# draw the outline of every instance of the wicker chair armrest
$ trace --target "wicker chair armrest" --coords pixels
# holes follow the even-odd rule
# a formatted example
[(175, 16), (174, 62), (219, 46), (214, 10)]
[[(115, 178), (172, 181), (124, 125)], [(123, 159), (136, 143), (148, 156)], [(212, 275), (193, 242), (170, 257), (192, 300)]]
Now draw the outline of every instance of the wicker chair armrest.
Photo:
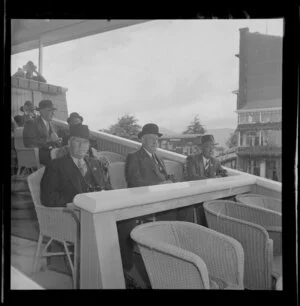
[(78, 217), (74, 218), (70, 211), (66, 211), (66, 208), (62, 207), (54, 207), (36, 206), (36, 211), (38, 216), (40, 228), (40, 232), (45, 235), (49, 235), (58, 240), (64, 240), (73, 242), (78, 239)]
[[(159, 242), (148, 239), (144, 242), (140, 239), (138, 242), (138, 246), (143, 257), (147, 258), (152, 257), (152, 260), (145, 261), (146, 269), (152, 284), (153, 289), (157, 288), (162, 289), (192, 289), (195, 284), (195, 278), (199, 279), (198, 280), (196, 288), (210, 289), (208, 272), (207, 267), (203, 259), (193, 253), (172, 245)], [(137, 241), (136, 238), (133, 239)]]
[(189, 251), (194, 253), (202, 258), (206, 264), (209, 274), (214, 277), (222, 279), (229, 284), (236, 284), (238, 287), (243, 288), (244, 271), (244, 253), (242, 245), (237, 240), (233, 238), (217, 232), (211, 229), (205, 228), (200, 229), (198, 224), (188, 223), (184, 228), (185, 233), (181, 238), (178, 230), (178, 239), (180, 246)]

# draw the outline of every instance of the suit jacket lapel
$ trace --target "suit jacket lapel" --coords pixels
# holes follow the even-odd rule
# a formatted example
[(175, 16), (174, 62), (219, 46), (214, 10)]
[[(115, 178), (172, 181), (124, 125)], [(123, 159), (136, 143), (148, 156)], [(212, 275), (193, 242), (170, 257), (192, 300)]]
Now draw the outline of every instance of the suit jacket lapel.
[(98, 165), (94, 165), (90, 160), (91, 159), (85, 158), (84, 159), (92, 174), (95, 180), (97, 185), (99, 186), (103, 186), (104, 185), (102, 179), (102, 177), (98, 175), (99, 172), (97, 171), (99, 166)]
[(155, 165), (155, 162), (143, 148), (141, 148), (141, 156), (144, 163), (148, 164), (151, 169), (152, 169), (155, 174), (159, 176), (160, 175), (157, 165)]
[(38, 127), (40, 131), (40, 135), (44, 135), (43, 136), (48, 138), (48, 131), (46, 126), (41, 116), (40, 115), (37, 119), (38, 125)]

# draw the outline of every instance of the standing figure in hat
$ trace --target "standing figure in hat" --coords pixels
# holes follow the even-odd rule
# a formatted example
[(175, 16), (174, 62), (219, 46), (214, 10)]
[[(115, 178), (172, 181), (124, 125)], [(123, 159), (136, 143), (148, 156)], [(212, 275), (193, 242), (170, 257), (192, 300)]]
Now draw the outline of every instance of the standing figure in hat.
[(221, 167), (220, 163), (217, 159), (213, 157), (214, 148), (217, 143), (215, 143), (213, 135), (206, 134), (208, 135), (199, 136), (198, 140), (198, 144), (202, 152), (197, 154), (188, 156), (186, 162), (186, 180), (190, 181), (195, 180), (200, 180), (210, 178), (223, 177), (227, 176), (227, 171)]
[(36, 112), (35, 114), (35, 109), (36, 109), (31, 101), (29, 101), (29, 100), (25, 102), (23, 106), (20, 107), (20, 112), (21, 110), (24, 114), (22, 115), (22, 119), (25, 125), (25, 122), (31, 119), (33, 119), (37, 117)]
[[(80, 114), (76, 112), (72, 112), (68, 118), (67, 117), (67, 121), (69, 125), (70, 128), (72, 125), (81, 124), (83, 123), (83, 117), (79, 115)], [(70, 136), (70, 135), (69, 131), (65, 130), (61, 130), (59, 136), (62, 137), (62, 145), (64, 146), (68, 145), (68, 140)]]
[(23, 71), (25, 71), (25, 78), (40, 82), (42, 82), (46, 83), (46, 79), (37, 71), (37, 68), (32, 61), (28, 61), (28, 63), (27, 64), (23, 66)]
[(87, 125), (70, 125), (70, 137), (68, 143), (68, 154), (50, 161), (46, 167), (45, 172), (41, 181), (41, 201), (44, 206), (55, 207), (65, 207), (67, 203), (72, 203), (74, 198), (77, 194), (111, 189), (110, 183), (103, 171), (99, 162), (94, 158), (87, 156), (87, 152), (90, 146), (89, 137), (89, 130)]
[(39, 104), (39, 108), (37, 109), (41, 115), (34, 119), (28, 120), (25, 124), (23, 132), (23, 140), (25, 147), (35, 147), (39, 148), (39, 157), (40, 163), (46, 165), (51, 160), (50, 156), (50, 152), (53, 148), (60, 147), (62, 139), (57, 136), (56, 130), (52, 122), (53, 115), (56, 109), (53, 105), (52, 100), (42, 100)]

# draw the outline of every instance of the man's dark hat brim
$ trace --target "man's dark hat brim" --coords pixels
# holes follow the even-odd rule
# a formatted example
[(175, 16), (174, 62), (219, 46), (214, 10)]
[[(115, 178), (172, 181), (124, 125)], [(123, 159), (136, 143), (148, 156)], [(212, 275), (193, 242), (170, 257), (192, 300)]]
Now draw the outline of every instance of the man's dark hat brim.
[(58, 108), (55, 108), (52, 101), (50, 100), (41, 100), (39, 103), (39, 107), (35, 109), (39, 110), (47, 108), (50, 108), (55, 110)]
[(79, 125), (71, 125), (69, 129), (70, 135), (70, 137), (76, 137), (85, 139), (89, 140), (89, 133), (90, 135), (89, 129), (87, 125), (77, 124)]
[(213, 146), (214, 145), (219, 145), (219, 143), (216, 143), (214, 139), (214, 136), (209, 134), (205, 135), (203, 135), (198, 138), (197, 139), (197, 144), (201, 146), (202, 146), (206, 143), (211, 142)]
[(160, 137), (164, 134), (160, 133), (159, 134), (159, 130), (157, 125), (155, 124), (149, 123), (151, 124), (147, 124), (143, 126), (142, 131), (138, 133), (138, 138), (140, 138), (144, 135), (149, 134), (155, 134), (159, 136)]

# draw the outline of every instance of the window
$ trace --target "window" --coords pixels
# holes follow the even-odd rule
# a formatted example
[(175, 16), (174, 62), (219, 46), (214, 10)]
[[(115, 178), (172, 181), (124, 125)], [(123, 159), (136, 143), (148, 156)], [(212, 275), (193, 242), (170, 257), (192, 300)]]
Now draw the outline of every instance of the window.
[(239, 124), (246, 124), (247, 122), (247, 114), (243, 113), (241, 114), (239, 114)]
[(262, 132), (261, 145), (264, 146), (274, 146), (281, 147), (281, 130), (263, 130)]
[(261, 121), (262, 123), (273, 122), (281, 122), (281, 111), (268, 111), (266, 112), (262, 112), (261, 115)]
[(248, 163), (248, 167), (247, 172), (255, 175), (260, 176), (260, 164), (258, 160), (251, 159), (251, 161), (249, 158)]
[(242, 142), (241, 146), (244, 147), (248, 147), (259, 146), (259, 132), (251, 132), (247, 131), (242, 134)]
[(266, 163), (266, 178), (271, 179), (277, 181), (278, 181), (277, 170), (277, 166), (276, 160), (267, 160)]
[(247, 123), (258, 123), (259, 121), (259, 112), (251, 112), (253, 113), (248, 113), (247, 118)]

